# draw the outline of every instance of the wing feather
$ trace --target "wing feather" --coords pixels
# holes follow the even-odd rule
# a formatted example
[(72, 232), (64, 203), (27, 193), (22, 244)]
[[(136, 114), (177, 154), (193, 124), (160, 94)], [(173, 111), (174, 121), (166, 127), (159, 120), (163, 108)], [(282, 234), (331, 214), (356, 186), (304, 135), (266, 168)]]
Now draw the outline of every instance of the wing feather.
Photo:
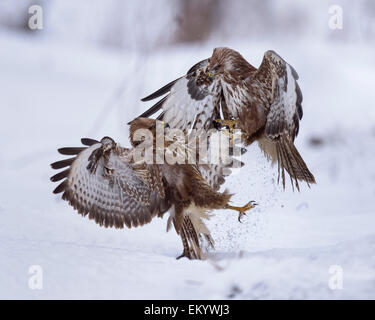
[[(149, 109), (147, 110), (142, 114), (138, 117), (149, 117), (151, 116), (160, 110), (163, 104), (166, 100), (169, 97), (167, 96), (160, 100), (154, 105)], [(148, 100), (143, 100), (146, 101)]]
[(293, 141), (298, 134), (299, 126), (299, 120), (301, 120), (303, 115), (302, 104), (302, 93), (297, 82), (299, 76), (292, 66), (290, 65), (276, 53), (273, 51), (266, 51), (263, 61), (258, 70), (263, 74), (266, 73), (271, 76), (272, 88), (271, 106), (267, 118), (267, 122), (265, 130), (266, 136), (272, 139), (276, 139), (282, 135), (286, 135)]
[(82, 138), (81, 141), (82, 144), (86, 146), (92, 146), (94, 144), (99, 143), (99, 141), (93, 139), (87, 138)]
[[(119, 228), (137, 226), (150, 222), (152, 218), (165, 212), (168, 208), (167, 200), (161, 197), (160, 183), (157, 190), (138, 175), (129, 157), (130, 150), (118, 147), (111, 138), (106, 137), (86, 148), (63, 148), (63, 154), (69, 154), (78, 153), (77, 157), (53, 163), (52, 167), (58, 169), (69, 162), (69, 168), (51, 177), (53, 182), (65, 179), (54, 191), (54, 193), (63, 193), (62, 198), (67, 201), (82, 215), (87, 215), (101, 226)], [(94, 140), (90, 140), (82, 140), (85, 144), (91, 144)]]
[(176, 82), (180, 80), (182, 78), (178, 78), (178, 79), (172, 81), (166, 85), (146, 97), (141, 99), (142, 102), (144, 102), (152, 100), (161, 96), (169, 92)]
[(51, 166), (54, 169), (59, 169), (64, 168), (69, 166), (73, 163), (76, 158), (74, 157), (72, 158), (66, 159), (52, 163)]
[(64, 147), (66, 148), (62, 148), (58, 149), (58, 152), (63, 155), (76, 155), (83, 151), (86, 148), (82, 147)]
[(142, 99), (142, 101), (148, 101), (159, 97), (165, 94), (168, 94), (160, 100), (149, 109), (142, 114), (141, 117), (149, 117), (160, 110), (164, 110), (157, 118), (166, 122), (173, 128), (181, 129), (186, 133), (191, 129), (198, 129), (203, 128), (207, 130), (213, 127), (213, 121), (217, 118), (220, 108), (220, 102), (222, 98), (221, 91), (221, 86), (218, 80), (212, 79), (207, 76), (206, 70), (209, 63), (209, 58), (199, 62), (189, 69), (186, 75), (171, 82), (150, 95)]
[(259, 78), (267, 79), (272, 85), (272, 91), (271, 104), (267, 119), (265, 130), (266, 138), (274, 143), (278, 164), (279, 178), (281, 173), (283, 187), (285, 188), (285, 170), (290, 174), (293, 189), (295, 184), (298, 191), (299, 189), (298, 180), (305, 181), (309, 184), (316, 183), (314, 177), (296, 148), (293, 142), (299, 131), (299, 122), (303, 117), (302, 102), (303, 99), (301, 90), (297, 82), (299, 77), (294, 68), (273, 51), (266, 51), (263, 61), (258, 70), (258, 74)]

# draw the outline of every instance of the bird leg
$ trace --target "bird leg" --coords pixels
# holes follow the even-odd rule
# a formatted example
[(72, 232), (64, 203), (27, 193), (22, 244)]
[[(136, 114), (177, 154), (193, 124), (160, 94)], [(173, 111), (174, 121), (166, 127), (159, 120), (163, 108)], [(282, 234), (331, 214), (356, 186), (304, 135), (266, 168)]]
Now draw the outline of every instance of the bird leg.
[(222, 127), (225, 126), (229, 127), (229, 132), (232, 133), (234, 129), (234, 128), (238, 121), (236, 120), (217, 119), (215, 121), (221, 125)]
[[(238, 121), (239, 120), (231, 120), (233, 119), (228, 120), (224, 119), (215, 119), (217, 120), (213, 120), (220, 126), (220, 131), (229, 137), (230, 137), (230, 141), (232, 145), (234, 144), (235, 132), (234, 134), (235, 127)], [(227, 130), (222, 130), (223, 126), (227, 128)]]
[(234, 210), (239, 212), (238, 221), (241, 222), (241, 218), (245, 215), (246, 215), (246, 211), (253, 209), (258, 204), (254, 202), (256, 201), (250, 201), (245, 205), (241, 207), (233, 206), (227, 204), (225, 208), (228, 209)]

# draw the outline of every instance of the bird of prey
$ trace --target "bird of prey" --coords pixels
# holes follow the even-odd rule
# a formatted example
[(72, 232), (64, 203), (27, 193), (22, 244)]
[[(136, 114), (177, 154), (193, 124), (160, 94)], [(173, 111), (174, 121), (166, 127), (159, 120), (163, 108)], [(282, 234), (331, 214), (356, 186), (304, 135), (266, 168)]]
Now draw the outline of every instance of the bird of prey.
[[(71, 147), (58, 149), (60, 154), (75, 156), (51, 164), (53, 169), (67, 168), (50, 178), (54, 182), (63, 180), (53, 192), (57, 194), (62, 193), (62, 197), (82, 215), (94, 220), (100, 226), (120, 228), (141, 226), (151, 221), (154, 216), (162, 217), (168, 210), (170, 214), (167, 230), (173, 225), (183, 244), (183, 251), (182, 256), (192, 259), (204, 259), (203, 244), (213, 247), (213, 241), (207, 228), (202, 219), (208, 218), (210, 210), (227, 208), (238, 211), (240, 216), (254, 207), (254, 203), (250, 202), (242, 207), (236, 207), (229, 204), (232, 195), (225, 191), (219, 193), (213, 179), (211, 184), (203, 178), (198, 165), (190, 164), (158, 164), (154, 162), (140, 161), (135, 158), (135, 153), (143, 140), (134, 139), (136, 131), (142, 129), (149, 130), (152, 134), (152, 155), (153, 161), (155, 154), (155, 132), (157, 124), (162, 124), (163, 130), (167, 130), (163, 122), (147, 118), (137, 118), (130, 122), (130, 140), (132, 148), (121, 148), (111, 137), (105, 137), (98, 141), (86, 138), (81, 140), (86, 147)], [(170, 144), (166, 142), (164, 148), (168, 148)]]
[(294, 140), (298, 133), (300, 121), (303, 115), (302, 106), (302, 94), (297, 81), (299, 77), (294, 68), (273, 51), (267, 51), (264, 55), (262, 63), (257, 69), (250, 64), (237, 52), (229, 48), (215, 48), (211, 57), (197, 63), (183, 76), (171, 82), (142, 100), (147, 101), (163, 96), (155, 105), (141, 115), (141, 117), (149, 117), (162, 109), (157, 119), (168, 122), (171, 127), (178, 128), (187, 132), (193, 129), (203, 129), (208, 130), (217, 125), (217, 119), (227, 121), (235, 121), (237, 129), (241, 130), (243, 141), (246, 146), (256, 141), (268, 159), (278, 163), (279, 180), (281, 175), (283, 186), (285, 190), (285, 169), (290, 176), (292, 187), (299, 189), (298, 181), (305, 181), (308, 185), (315, 183), (315, 178), (308, 168), (294, 144)]

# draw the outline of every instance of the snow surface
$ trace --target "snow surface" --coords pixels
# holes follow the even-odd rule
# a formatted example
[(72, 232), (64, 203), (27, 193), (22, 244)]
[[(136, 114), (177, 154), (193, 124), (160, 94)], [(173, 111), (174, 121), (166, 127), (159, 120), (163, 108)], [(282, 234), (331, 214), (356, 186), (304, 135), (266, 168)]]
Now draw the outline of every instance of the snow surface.
[[(125, 54), (93, 48), (71, 48), (55, 43), (8, 33), (0, 33), (0, 93), (1, 98), (0, 141), (0, 298), (7, 299), (224, 299), (342, 299), (375, 298), (375, 129), (374, 82), (375, 64), (373, 47), (362, 45), (346, 45), (342, 43), (244, 42), (208, 43), (204, 46), (191, 46), (166, 49), (143, 55)], [(208, 261), (175, 260), (183, 248), (174, 230), (166, 234), (166, 219), (156, 219), (142, 228), (120, 230), (100, 228), (93, 222), (76, 214), (68, 204), (52, 194), (54, 186), (48, 179), (54, 173), (49, 164), (61, 158), (56, 151), (57, 147), (79, 145), (80, 137), (100, 138), (105, 135), (111, 136), (124, 145), (128, 144), (126, 123), (147, 108), (139, 99), (185, 72), (197, 61), (210, 56), (213, 47), (224, 45), (237, 49), (256, 67), (267, 49), (273, 49), (293, 65), (300, 75), (299, 83), (304, 95), (304, 116), (296, 144), (319, 183), (310, 188), (303, 186), (300, 193), (293, 193), (290, 187), (285, 191), (275, 183), (277, 168), (271, 167), (254, 144), (245, 155), (246, 166), (229, 178), (226, 187), (235, 194), (234, 203), (243, 204), (250, 200), (259, 201), (259, 207), (238, 223), (236, 213), (220, 211), (208, 222), (217, 244)], [(40, 265), (43, 269), (43, 290), (31, 290), (28, 285), (30, 265)], [(331, 264), (343, 267), (343, 290), (331, 290), (328, 285)], [(309, 142), (312, 137), (323, 138), (323, 144), (314, 146)]]

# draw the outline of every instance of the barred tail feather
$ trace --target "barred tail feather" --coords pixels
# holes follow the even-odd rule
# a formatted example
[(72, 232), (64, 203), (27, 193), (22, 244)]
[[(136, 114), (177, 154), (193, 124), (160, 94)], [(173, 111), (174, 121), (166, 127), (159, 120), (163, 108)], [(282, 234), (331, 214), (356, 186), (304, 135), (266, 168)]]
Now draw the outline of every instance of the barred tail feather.
[(290, 176), (293, 190), (295, 185), (298, 191), (300, 191), (299, 187), (298, 180), (307, 182), (308, 186), (316, 183), (315, 179), (313, 175), (308, 168), (292, 141), (287, 138), (282, 136), (276, 142), (276, 151), (278, 162), (278, 166), (279, 178), (280, 180), (280, 172), (282, 180), (284, 190), (285, 188), (285, 169)]
[(204, 259), (205, 257), (203, 246), (214, 248), (214, 241), (211, 236), (210, 232), (202, 219), (208, 219), (210, 217), (204, 209), (192, 205), (185, 211), (183, 221), (181, 228), (180, 233), (184, 246), (184, 250), (189, 252), (191, 258), (196, 259)]

